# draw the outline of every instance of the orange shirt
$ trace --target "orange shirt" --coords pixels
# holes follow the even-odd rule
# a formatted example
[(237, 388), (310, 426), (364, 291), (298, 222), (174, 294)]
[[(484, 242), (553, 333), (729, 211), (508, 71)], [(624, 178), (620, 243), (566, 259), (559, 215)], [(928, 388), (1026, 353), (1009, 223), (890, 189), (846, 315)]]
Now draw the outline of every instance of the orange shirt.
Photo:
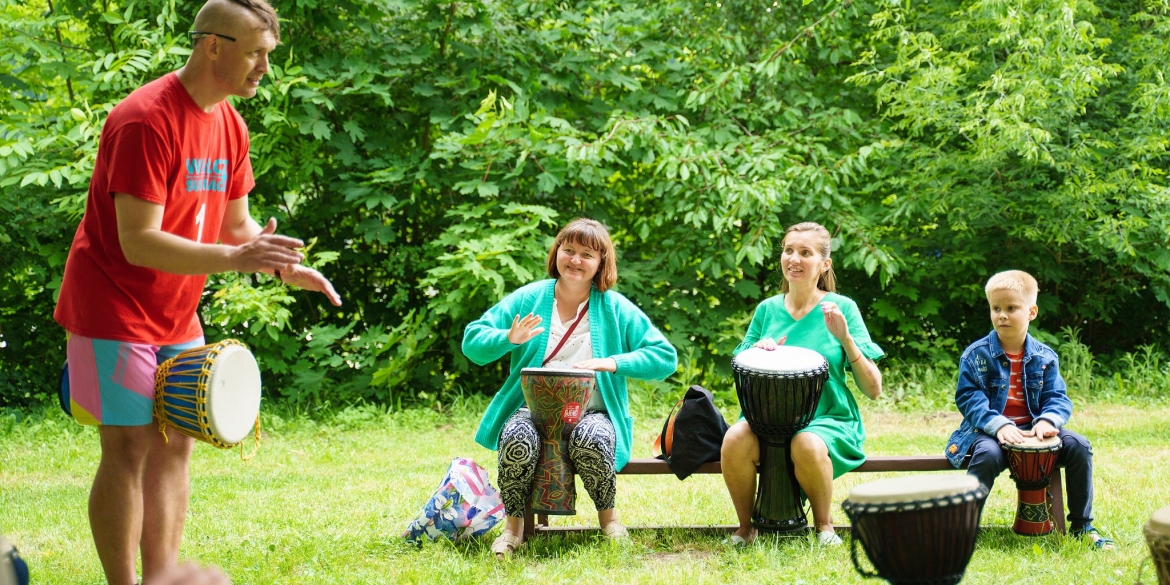
[(136, 90), (112, 110), (103, 127), (84, 214), (67, 257), (55, 318), (66, 330), (86, 337), (159, 345), (187, 342), (203, 334), (196, 312), (207, 276), (178, 275), (127, 263), (119, 241), (113, 193), (123, 193), (164, 206), (162, 231), (202, 243), (216, 243), (228, 201), (245, 196), (255, 186), (249, 156), (249, 136), (242, 118), (227, 101), (218, 103), (211, 114), (199, 108), (173, 72)]
[(1028, 409), (1022, 383), (1022, 377), (1024, 350), (1017, 353), (1005, 353), (1010, 363), (1009, 386), (1009, 392), (1003, 415), (1009, 419), (1017, 426), (1026, 426), (1032, 423), (1033, 419)]

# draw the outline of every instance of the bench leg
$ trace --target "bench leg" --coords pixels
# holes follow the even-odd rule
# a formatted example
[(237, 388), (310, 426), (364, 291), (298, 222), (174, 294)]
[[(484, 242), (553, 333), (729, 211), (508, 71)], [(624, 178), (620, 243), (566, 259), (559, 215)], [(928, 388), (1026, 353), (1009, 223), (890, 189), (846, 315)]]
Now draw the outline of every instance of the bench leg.
[(536, 534), (536, 530), (534, 514), (530, 505), (525, 505), (524, 528), (524, 539), (527, 540)]
[(1055, 517), (1053, 519), (1055, 526), (1055, 530), (1062, 534), (1066, 532), (1066, 517), (1063, 496), (1062, 473), (1062, 469), (1058, 467), (1052, 477), (1050, 482), (1049, 491), (1051, 495), (1052, 512)]

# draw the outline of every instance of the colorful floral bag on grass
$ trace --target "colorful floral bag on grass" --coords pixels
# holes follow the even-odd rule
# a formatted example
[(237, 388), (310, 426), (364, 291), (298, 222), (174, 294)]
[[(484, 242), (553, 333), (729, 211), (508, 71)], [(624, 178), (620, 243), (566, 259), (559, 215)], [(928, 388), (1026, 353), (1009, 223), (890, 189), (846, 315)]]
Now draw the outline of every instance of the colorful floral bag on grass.
[(407, 540), (418, 542), (424, 539), (434, 540), (444, 537), (454, 541), (483, 534), (504, 519), (504, 508), (499, 492), (489, 484), (487, 472), (470, 459), (457, 457), (453, 459), (444, 478), (437, 489), (424, 506), (418, 517), (409, 524), (403, 535)]

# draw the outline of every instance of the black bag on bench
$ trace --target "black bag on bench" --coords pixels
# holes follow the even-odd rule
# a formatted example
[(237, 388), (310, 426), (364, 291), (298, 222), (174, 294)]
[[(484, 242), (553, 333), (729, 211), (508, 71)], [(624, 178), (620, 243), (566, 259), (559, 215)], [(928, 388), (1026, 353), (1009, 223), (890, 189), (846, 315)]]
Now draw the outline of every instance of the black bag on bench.
[(682, 481), (705, 463), (719, 460), (723, 438), (729, 426), (715, 405), (712, 393), (698, 385), (692, 385), (674, 407), (664, 424), (661, 435), (655, 442), (656, 447), (661, 446), (662, 452), (656, 458), (664, 460), (678, 478)]

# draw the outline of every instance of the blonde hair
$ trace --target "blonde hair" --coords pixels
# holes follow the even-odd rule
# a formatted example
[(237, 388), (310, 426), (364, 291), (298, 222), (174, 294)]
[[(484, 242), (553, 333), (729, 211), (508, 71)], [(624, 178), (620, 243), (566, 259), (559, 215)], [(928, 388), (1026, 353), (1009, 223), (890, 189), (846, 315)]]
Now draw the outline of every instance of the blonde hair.
[[(785, 242), (789, 234), (796, 232), (809, 232), (817, 236), (818, 251), (826, 260), (831, 258), (831, 235), (825, 227), (815, 222), (804, 222), (791, 226), (785, 231)], [(837, 292), (837, 284), (831, 262), (828, 269), (821, 273), (818, 279), (817, 288), (829, 292)], [(788, 293), (790, 288), (786, 278), (782, 278), (781, 285), (781, 293)]]
[(1011, 290), (1022, 294), (1032, 307), (1036, 305), (1038, 293), (1038, 284), (1035, 278), (1028, 273), (1020, 270), (1010, 270), (994, 274), (988, 281), (985, 287), (985, 293), (990, 301), (991, 291), (1002, 290)]
[(570, 243), (598, 250), (601, 255), (598, 269), (593, 279), (593, 284), (599, 292), (604, 293), (616, 283), (617, 277), (615, 250), (607, 230), (600, 222), (585, 218), (578, 218), (568, 223), (558, 234), (549, 252), (547, 263), (547, 271), (550, 277), (556, 279), (561, 276), (556, 265), (557, 252), (563, 244)]

